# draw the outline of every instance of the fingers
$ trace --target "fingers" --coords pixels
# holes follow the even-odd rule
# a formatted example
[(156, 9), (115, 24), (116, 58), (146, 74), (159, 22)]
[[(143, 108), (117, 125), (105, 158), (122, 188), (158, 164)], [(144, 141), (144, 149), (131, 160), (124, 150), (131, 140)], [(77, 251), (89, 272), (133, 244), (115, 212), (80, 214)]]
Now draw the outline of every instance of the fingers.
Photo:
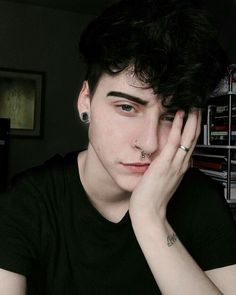
[(181, 139), (181, 133), (183, 126), (184, 111), (178, 111), (175, 116), (168, 138), (167, 142), (161, 153), (159, 158), (159, 162), (161, 161), (165, 162), (165, 166), (164, 164), (162, 168), (167, 167), (166, 162), (170, 163), (172, 162), (178, 148), (179, 148)]
[(185, 172), (189, 165), (189, 161), (198, 139), (199, 133), (200, 135), (201, 125), (201, 111), (199, 110), (195, 110), (191, 112), (190, 112), (186, 123), (181, 137), (181, 145), (186, 147), (189, 148), (189, 151), (183, 151), (185, 150), (179, 148), (176, 153), (174, 161), (175, 161), (175, 165), (180, 166), (183, 171), (184, 172)]
[(195, 110), (191, 112), (190, 112), (183, 131), (182, 133), (181, 140), (181, 145), (187, 146), (189, 148), (193, 146), (198, 137), (200, 132), (201, 122), (201, 114), (200, 110)]
[[(183, 129), (184, 111), (178, 111), (175, 116), (170, 133), (169, 134), (167, 142), (164, 148), (158, 158), (159, 168), (160, 166), (162, 170), (166, 170), (170, 169), (170, 165), (173, 166), (175, 171), (183, 173), (186, 171), (189, 165), (189, 161), (192, 153), (194, 149), (200, 132), (201, 126), (201, 112), (199, 109), (193, 111), (188, 114), (188, 118)], [(189, 149), (187, 152), (180, 148), (180, 144), (181, 145)]]

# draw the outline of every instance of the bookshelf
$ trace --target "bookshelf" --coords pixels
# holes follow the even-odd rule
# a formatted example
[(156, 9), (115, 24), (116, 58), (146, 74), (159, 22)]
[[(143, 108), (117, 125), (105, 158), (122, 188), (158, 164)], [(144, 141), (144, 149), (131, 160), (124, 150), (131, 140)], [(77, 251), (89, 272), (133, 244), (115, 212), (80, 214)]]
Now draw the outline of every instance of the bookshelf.
[(236, 205), (236, 63), (229, 66), (229, 70), (226, 76), (221, 82), (218, 88), (209, 99), (207, 110), (203, 116), (202, 131), (202, 136), (200, 137), (193, 156), (193, 166), (198, 168), (224, 186), (225, 197), (232, 210), (235, 211)]

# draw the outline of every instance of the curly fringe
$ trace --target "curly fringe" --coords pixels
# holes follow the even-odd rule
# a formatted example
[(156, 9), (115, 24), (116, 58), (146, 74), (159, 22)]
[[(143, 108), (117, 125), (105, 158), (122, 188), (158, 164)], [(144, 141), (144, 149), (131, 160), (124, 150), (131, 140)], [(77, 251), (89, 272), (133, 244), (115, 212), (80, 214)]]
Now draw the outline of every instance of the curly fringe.
[(217, 33), (214, 28), (213, 20), (205, 11), (185, 0), (123, 0), (105, 10), (102, 15), (93, 20), (82, 34), (79, 46), (81, 54), (88, 66), (87, 77), (91, 91), (95, 90), (98, 81), (103, 73), (114, 75), (131, 67), (136, 76), (162, 98), (162, 104), (166, 107), (188, 110), (194, 107), (205, 107), (209, 96), (217, 86), (226, 73), (228, 65), (228, 60), (225, 52), (217, 41)]

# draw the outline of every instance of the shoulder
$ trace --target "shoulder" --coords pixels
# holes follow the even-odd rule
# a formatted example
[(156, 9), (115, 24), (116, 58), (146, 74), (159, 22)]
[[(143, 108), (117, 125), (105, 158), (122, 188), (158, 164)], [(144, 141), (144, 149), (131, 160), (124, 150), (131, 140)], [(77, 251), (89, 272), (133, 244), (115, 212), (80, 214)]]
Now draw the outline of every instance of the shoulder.
[(185, 176), (183, 179), (183, 185), (187, 187), (194, 188), (198, 188), (198, 190), (213, 189), (213, 190), (221, 188), (220, 187), (220, 185), (215, 181), (207, 175), (203, 173), (203, 172), (196, 168), (190, 168), (185, 175)]
[(212, 269), (236, 263), (235, 262), (236, 238), (236, 229), (232, 214), (230, 211), (228, 203), (224, 197), (223, 188), (221, 185), (197, 169), (189, 169), (172, 199), (169, 208), (168, 217), (170, 222), (181, 240), (192, 256), (200, 266), (204, 270)]
[(182, 196), (182, 198), (187, 198), (188, 200), (191, 199), (191, 201), (196, 201), (197, 203), (202, 202), (210, 202), (211, 200), (215, 201), (216, 200), (221, 200), (225, 201), (223, 191), (223, 187), (216, 181), (211, 178), (207, 175), (202, 172), (198, 169), (194, 168), (192, 168), (187, 171), (178, 189), (177, 194)]
[[(197, 169), (190, 169), (185, 176), (174, 197), (172, 203), (170, 207), (178, 214), (182, 214), (186, 216), (185, 222), (197, 225), (195, 226), (202, 229), (206, 227), (207, 224), (213, 228), (217, 228), (221, 227), (223, 223), (228, 226), (228, 228), (234, 228), (233, 216), (229, 206), (224, 196), (224, 189), (222, 185), (205, 174)], [(235, 232), (235, 229), (231, 230)]]
[(15, 206), (20, 206), (20, 204), (28, 204), (34, 206), (35, 204), (39, 205), (44, 204), (57, 203), (63, 196), (63, 192), (65, 191), (65, 187), (69, 185), (67, 180), (71, 178), (78, 178), (78, 174), (79, 173), (75, 174), (77, 165), (77, 158), (78, 152), (74, 152), (64, 156), (58, 154), (54, 156), (46, 161), (41, 165), (28, 169), (18, 174), (13, 178), (11, 183), (8, 189), (5, 193), (1, 194), (1, 200), (0, 205), (1, 207), (6, 205)]
[(66, 172), (70, 166), (76, 165), (76, 161), (78, 152), (72, 152), (64, 156), (58, 154), (54, 155), (54, 156), (47, 160), (41, 165), (30, 168), (22, 172), (15, 175), (11, 182), (10, 189), (12, 189), (26, 185), (36, 186), (38, 189), (45, 186), (56, 184), (62, 184), (62, 182), (57, 182), (63, 178), (64, 178)]
[(216, 221), (221, 222), (226, 219), (231, 223), (232, 215), (230, 211), (229, 206), (224, 196), (223, 188), (220, 184), (209, 177), (202, 172), (197, 169), (191, 168), (185, 175), (175, 194), (171, 200), (169, 204), (169, 211), (173, 222), (178, 223), (175, 219), (181, 220), (179, 222), (185, 223), (193, 225), (195, 222), (197, 226), (202, 223), (204, 229), (206, 220)]
[(194, 168), (190, 168), (186, 173), (183, 178), (175, 194), (172, 199), (174, 203), (183, 202), (189, 204), (198, 203), (204, 201), (209, 201), (210, 198), (215, 198), (216, 196), (221, 198), (223, 194), (223, 189), (221, 185), (207, 175), (202, 172), (198, 169)]

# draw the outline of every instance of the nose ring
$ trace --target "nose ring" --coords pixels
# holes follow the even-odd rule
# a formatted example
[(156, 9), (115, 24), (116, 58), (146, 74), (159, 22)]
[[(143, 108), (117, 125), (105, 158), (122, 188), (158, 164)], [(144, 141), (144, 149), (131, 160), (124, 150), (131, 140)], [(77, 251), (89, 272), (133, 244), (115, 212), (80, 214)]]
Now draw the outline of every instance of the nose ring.
[(142, 149), (141, 154), (141, 158), (144, 159), (146, 155), (144, 151)]
[(144, 159), (145, 157), (149, 158), (152, 154), (153, 153), (148, 153), (144, 151), (141, 147), (138, 146), (137, 141), (136, 139), (135, 141), (135, 148), (140, 150), (141, 152), (141, 159)]
[(151, 155), (151, 153), (147, 153), (143, 150), (141, 150), (141, 157), (143, 160), (146, 156), (148, 159)]

